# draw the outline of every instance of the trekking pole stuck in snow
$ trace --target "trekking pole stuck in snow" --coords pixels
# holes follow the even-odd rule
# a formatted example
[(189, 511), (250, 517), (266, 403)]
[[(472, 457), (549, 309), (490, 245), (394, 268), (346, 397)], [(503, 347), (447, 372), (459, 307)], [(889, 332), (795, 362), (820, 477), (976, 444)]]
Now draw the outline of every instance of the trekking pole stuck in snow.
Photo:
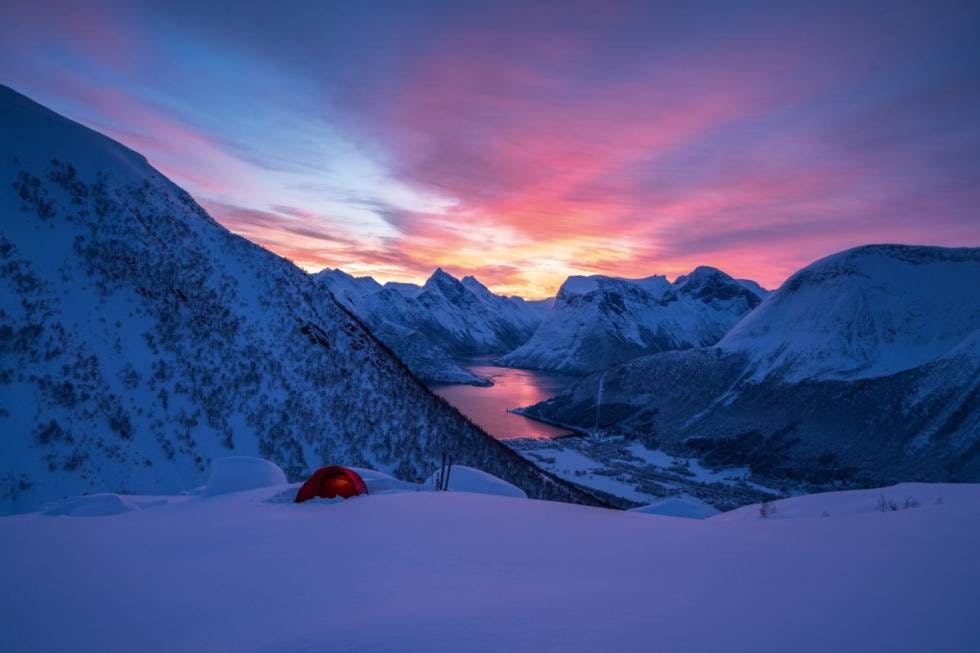
[(452, 459), (450, 458), (447, 465), (445, 473), (445, 477), (443, 481), (443, 491), (448, 491), (449, 485), (449, 479), (452, 466)]
[(437, 476), (436, 481), (436, 490), (440, 492), (443, 488), (443, 479), (445, 475), (446, 459), (446, 454), (443, 450), (442, 456), (440, 470)]

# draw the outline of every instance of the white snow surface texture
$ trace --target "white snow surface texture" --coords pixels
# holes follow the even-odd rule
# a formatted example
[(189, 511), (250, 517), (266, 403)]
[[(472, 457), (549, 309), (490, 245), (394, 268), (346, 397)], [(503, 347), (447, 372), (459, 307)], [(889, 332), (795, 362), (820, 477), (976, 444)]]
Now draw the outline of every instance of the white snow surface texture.
[[(173, 497), (163, 506), (86, 519), (32, 514), (0, 517), (0, 647), (6, 653), (66, 650), (110, 652), (232, 650), (262, 653), (308, 651), (411, 652), (674, 651), (714, 653), (863, 651), (968, 653), (980, 649), (980, 564), (980, 485), (929, 485), (810, 496), (779, 502), (770, 520), (747, 508), (730, 519), (693, 520), (458, 492), (394, 492), (334, 502), (265, 502), (284, 488), (267, 488), (212, 497)], [(873, 509), (882, 491), (900, 502), (910, 493), (922, 501), (919, 507), (883, 513)]]
[[(452, 465), (448, 472), (448, 491), (467, 492), (519, 498), (527, 498), (526, 494), (519, 488), (497, 477), (477, 469), (460, 465)], [(426, 481), (426, 486), (432, 488), (436, 487), (439, 474), (438, 470), (430, 475)]]
[(287, 483), (287, 478), (281, 468), (269, 461), (260, 458), (244, 456), (231, 456), (217, 459), (212, 462), (210, 474), (205, 493), (210, 496), (264, 487), (282, 485)]
[(718, 510), (709, 504), (694, 497), (669, 497), (649, 504), (631, 509), (630, 512), (694, 519), (703, 519), (718, 514)]

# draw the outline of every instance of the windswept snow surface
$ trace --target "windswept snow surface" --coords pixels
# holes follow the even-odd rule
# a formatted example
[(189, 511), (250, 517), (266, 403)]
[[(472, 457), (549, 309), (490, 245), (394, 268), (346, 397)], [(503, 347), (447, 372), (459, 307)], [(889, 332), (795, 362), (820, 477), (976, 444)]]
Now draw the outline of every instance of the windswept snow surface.
[(417, 484), (403, 481), (395, 478), (387, 474), (374, 470), (356, 467), (349, 467), (359, 475), (364, 482), (369, 494), (379, 494), (391, 492), (412, 491), (419, 489)]
[(287, 479), (283, 470), (272, 462), (260, 458), (244, 456), (229, 456), (212, 461), (210, 475), (205, 493), (210, 496), (245, 490), (287, 484)]
[(641, 507), (631, 509), (630, 512), (693, 519), (702, 519), (719, 514), (718, 510), (709, 504), (694, 497), (684, 496), (682, 497), (669, 497)]
[[(928, 483), (903, 483), (882, 488), (818, 493), (771, 501), (772, 511), (765, 519), (794, 519), (866, 514), (876, 512), (887, 512), (944, 506), (948, 502), (956, 504), (975, 500), (976, 484)], [(729, 521), (760, 519), (760, 503), (742, 507), (716, 516), (716, 520)]]
[(90, 495), (86, 495), (75, 497), (45, 508), (43, 513), (50, 516), (66, 515), (80, 517), (92, 517), (113, 515), (140, 509), (138, 505), (129, 499), (113, 493), (98, 493)]
[[(477, 469), (460, 465), (452, 465), (448, 474), (448, 489), (452, 491), (476, 493), (519, 498), (527, 498), (527, 494), (519, 488), (497, 477)], [(436, 486), (439, 472), (438, 470), (431, 474), (424, 484), (431, 489)]]
[(831, 518), (692, 520), (455, 492), (409, 492), (360, 496), (342, 502), (293, 504), (265, 501), (283, 488), (269, 488), (185, 501), (113, 516), (78, 519), (31, 514), (0, 518), (0, 649), (8, 653), (65, 650), (112, 652), (229, 650), (262, 652), (331, 651), (386, 652), (579, 651), (792, 652), (863, 651), (967, 653), (980, 649), (980, 564), (980, 486), (943, 486), (944, 504), (886, 513), (832, 514)]

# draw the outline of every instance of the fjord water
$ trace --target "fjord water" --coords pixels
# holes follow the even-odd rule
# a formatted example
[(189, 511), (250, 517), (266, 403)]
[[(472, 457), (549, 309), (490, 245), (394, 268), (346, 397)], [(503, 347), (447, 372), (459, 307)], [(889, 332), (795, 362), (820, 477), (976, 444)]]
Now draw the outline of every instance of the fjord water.
[(492, 356), (457, 361), (460, 365), (478, 376), (491, 379), (494, 384), (489, 387), (455, 384), (431, 384), (430, 388), (497, 439), (530, 438), (552, 438), (568, 434), (568, 430), (526, 418), (507, 411), (513, 408), (528, 406), (556, 395), (578, 378), (573, 376), (491, 365)]

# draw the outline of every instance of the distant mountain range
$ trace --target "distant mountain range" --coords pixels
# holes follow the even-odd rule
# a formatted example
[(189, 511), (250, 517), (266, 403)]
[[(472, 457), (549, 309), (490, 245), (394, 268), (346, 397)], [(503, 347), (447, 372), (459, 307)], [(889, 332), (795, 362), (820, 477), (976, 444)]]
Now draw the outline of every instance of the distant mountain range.
[[(294, 481), (324, 463), (354, 464), (389, 471), (404, 479), (424, 479), (447, 453), (458, 463), (482, 468), (525, 489), (532, 496), (589, 502), (592, 498), (546, 475), (491, 438), (432, 393), (306, 272), (219, 226), (187, 194), (151, 167), (142, 156), (99, 134), (54, 113), (0, 85), (0, 402), (0, 512), (32, 508), (47, 500), (92, 491), (172, 493), (202, 484), (212, 458), (232, 454), (259, 455), (277, 462)], [(534, 328), (533, 310), (514, 300), (509, 322), (492, 321), (488, 306), (496, 302), (438, 274), (409, 302), (397, 288), (382, 293), (406, 324), (420, 305), (446, 320), (421, 323), (454, 353), (514, 346)], [(461, 301), (480, 322), (456, 322), (455, 300)]]
[(603, 276), (571, 277), (560, 288), (552, 309), (529, 341), (498, 360), (503, 365), (558, 371), (575, 374), (590, 373), (647, 354), (714, 344), (744, 315), (759, 304), (766, 293), (754, 282), (737, 281), (719, 270), (708, 267), (700, 267), (670, 283), (663, 275), (634, 280)]
[(527, 415), (588, 430), (596, 427), (672, 451), (698, 455), (711, 465), (750, 465), (758, 475), (819, 483), (874, 483), (898, 480), (980, 480), (980, 291), (980, 249), (876, 245), (856, 248), (819, 260), (793, 275), (714, 346), (645, 356), (587, 377), (560, 396), (526, 409)]
[(980, 249), (879, 245), (857, 248), (822, 259), (796, 273), (773, 293), (705, 266), (675, 280), (570, 277), (553, 300), (535, 302), (494, 294), (472, 277), (457, 279), (439, 269), (422, 285), (377, 282), (331, 269), (313, 276), (219, 226), (187, 195), (131, 150), (0, 86), (0, 232), (0, 512), (36, 507), (42, 501), (89, 491), (176, 492), (202, 483), (210, 460), (233, 452), (273, 459), (295, 480), (326, 461), (387, 470), (406, 480), (428, 475), (443, 453), (519, 485), (534, 497), (590, 502), (595, 499), (537, 469), (488, 436), (418, 381), (485, 383), (453, 362), (457, 356), (494, 355), (508, 365), (592, 374), (549, 401), (527, 408), (528, 416), (592, 431), (625, 436), (718, 466), (749, 464), (758, 476), (822, 484), (871, 484), (897, 480), (980, 480)]
[(355, 278), (339, 269), (329, 269), (313, 275), (331, 291), (336, 299), (356, 315), (420, 377), (430, 382), (487, 384), (453, 362), (456, 356), (506, 353), (495, 361), (505, 366), (547, 370), (582, 375), (649, 353), (714, 344), (767, 294), (753, 281), (737, 280), (714, 268), (700, 267), (670, 283), (661, 275), (638, 280), (601, 276), (572, 276), (562, 285), (556, 298), (533, 301), (494, 294), (471, 275), (459, 280), (438, 268), (423, 286), (404, 283), (380, 284), (370, 277)]
[(354, 278), (341, 270), (332, 269), (315, 274), (314, 278), (326, 286), (337, 300), (359, 318), (421, 378), (433, 382), (489, 384), (453, 363), (453, 357), (504, 353), (526, 341), (536, 329), (548, 308), (547, 302), (526, 301), (518, 297), (505, 297), (494, 294), (472, 277), (459, 280), (438, 268), (423, 286), (402, 283), (381, 285), (369, 277)]

